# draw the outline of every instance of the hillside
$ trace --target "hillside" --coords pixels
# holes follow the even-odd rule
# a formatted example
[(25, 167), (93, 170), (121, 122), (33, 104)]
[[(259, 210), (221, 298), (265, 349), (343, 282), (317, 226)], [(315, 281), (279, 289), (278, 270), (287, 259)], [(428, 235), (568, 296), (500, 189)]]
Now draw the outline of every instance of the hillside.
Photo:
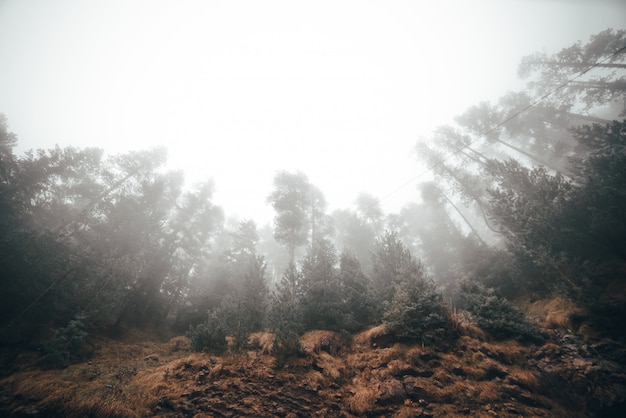
[[(6, 115), (0, 117), (0, 416), (19, 417), (385, 416), (424, 417), (472, 416), (579, 417), (626, 416), (626, 210), (626, 30), (609, 28), (555, 52), (523, 56), (517, 74), (528, 82), (523, 90), (507, 92), (495, 102), (481, 101), (415, 143), (416, 169), (411, 200), (391, 212), (383, 201), (391, 196), (343, 183), (328, 159), (346, 150), (345, 168), (382, 177), (401, 159), (383, 140), (376, 164), (366, 164), (358, 147), (310, 147), (325, 152), (321, 160), (312, 152), (306, 161), (324, 167), (336, 180), (333, 193), (356, 197), (346, 208), (332, 203), (305, 167), (284, 156), (272, 179), (258, 175), (255, 166), (221, 157), (226, 164), (241, 168), (242, 178), (263, 181), (254, 195), (232, 191), (250, 210), (260, 203), (273, 210), (272, 222), (263, 224), (226, 212), (216, 199), (226, 189), (211, 179), (213, 167), (206, 163), (206, 180), (193, 185), (169, 165), (166, 147), (116, 153), (114, 149), (61, 146), (18, 153), (18, 135), (10, 131)], [(268, 161), (257, 154), (255, 162), (266, 167)], [(121, 129), (113, 119), (110, 128)]]
[(481, 330), (457, 317), (458, 339), (433, 346), (395, 343), (381, 326), (350, 336), (324, 331), (310, 331), (301, 337), (302, 355), (285, 358), (272, 355), (272, 334), (257, 333), (251, 336), (247, 351), (223, 356), (191, 352), (189, 340), (184, 337), (164, 338), (128, 330), (119, 338), (99, 337), (93, 340), (94, 355), (87, 361), (59, 370), (45, 370), (37, 367), (37, 353), (21, 353), (5, 371), (9, 374), (1, 379), (0, 412), (8, 417), (137, 417), (152, 416), (175, 417), (225, 417), (248, 416), (260, 417), (353, 416), (441, 417), (458, 416), (487, 417), (552, 417), (623, 416), (626, 397), (626, 346), (613, 340), (593, 338), (584, 324), (577, 332), (570, 331), (572, 312), (562, 300), (540, 301), (528, 306), (528, 313), (541, 323), (548, 340), (540, 345), (523, 345), (513, 341), (494, 342)]

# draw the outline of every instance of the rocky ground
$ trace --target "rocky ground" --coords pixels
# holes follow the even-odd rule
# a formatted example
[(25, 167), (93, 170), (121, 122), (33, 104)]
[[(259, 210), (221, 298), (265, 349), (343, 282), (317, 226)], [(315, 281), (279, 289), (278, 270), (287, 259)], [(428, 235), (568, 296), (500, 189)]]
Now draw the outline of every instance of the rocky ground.
[(457, 340), (435, 346), (394, 343), (380, 326), (349, 338), (327, 331), (311, 331), (302, 337), (303, 355), (283, 359), (272, 355), (271, 334), (254, 334), (247, 352), (220, 356), (191, 352), (187, 338), (179, 337), (160, 342), (135, 334), (116, 339), (98, 338), (94, 356), (87, 362), (76, 364), (61, 370), (43, 370), (36, 366), (37, 353), (21, 353), (0, 379), (0, 415), (11, 417), (237, 417), (241, 416), (262, 417), (449, 417), (460, 416), (483, 417), (626, 417), (626, 346), (615, 341), (586, 337), (560, 328), (547, 330), (548, 342), (540, 345), (522, 345), (514, 341), (494, 342), (480, 330), (470, 325), (460, 325), (460, 336)]

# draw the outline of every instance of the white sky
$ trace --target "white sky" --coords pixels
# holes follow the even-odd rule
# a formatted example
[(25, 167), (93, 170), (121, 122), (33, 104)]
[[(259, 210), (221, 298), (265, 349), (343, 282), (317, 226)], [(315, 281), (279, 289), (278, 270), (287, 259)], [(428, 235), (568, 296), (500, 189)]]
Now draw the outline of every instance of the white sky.
[(535, 0), (457, 1), (262, 1), (0, 0), (0, 113), (7, 115), (10, 130), (19, 135), (19, 154), (27, 149), (59, 146), (96, 146), (115, 153), (164, 145), (169, 149), (170, 167), (186, 170), (188, 183), (211, 177), (216, 183), (215, 203), (223, 206), (228, 216), (237, 215), (264, 223), (274, 215), (265, 201), (277, 170), (302, 170), (325, 194), (331, 209), (350, 207), (361, 190), (380, 198), (386, 211), (397, 211), (405, 202), (418, 198), (413, 183), (389, 195), (420, 172), (412, 149), (418, 139), (480, 100), (493, 100), (521, 85), (515, 76), (520, 57), (541, 50), (551, 53), (609, 27), (626, 28), (626, 1)]

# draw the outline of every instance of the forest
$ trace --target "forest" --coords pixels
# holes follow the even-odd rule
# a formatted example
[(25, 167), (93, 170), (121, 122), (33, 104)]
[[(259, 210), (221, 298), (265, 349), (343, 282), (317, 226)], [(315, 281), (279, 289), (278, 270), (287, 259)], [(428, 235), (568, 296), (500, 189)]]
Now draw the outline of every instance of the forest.
[[(505, 93), (496, 103), (478, 103), (416, 144), (417, 164), (428, 168), (418, 188), (420, 198), (395, 213), (383, 213), (380, 200), (364, 191), (358, 195), (355, 208), (328, 211), (324, 193), (301, 172), (278, 171), (266, 202), (275, 210), (272, 225), (257, 225), (253, 219), (232, 221), (214, 201), (211, 181), (187, 187), (182, 173), (164, 170), (168, 150), (158, 148), (108, 156), (103, 149), (66, 147), (15, 154), (18, 139), (5, 115), (0, 115), (0, 335), (4, 379), (17, 371), (25, 353), (32, 353), (30, 368), (59, 371), (94, 358), (98, 350), (97, 338), (120, 338), (131, 330), (186, 337), (192, 351), (220, 356), (246, 355), (252, 335), (271, 334), (272, 354), (283, 365), (307, 352), (303, 335), (323, 329), (346, 341), (372, 328), (385, 330), (377, 344), (402, 344), (425, 348), (451, 346), (462, 339), (466, 328), (479, 329), (490, 342), (542, 347), (554, 340), (554, 331), (535, 321), (529, 311), (536, 301), (560, 300), (573, 307), (567, 328), (577, 338), (610, 341), (625, 354), (626, 284), (626, 30), (608, 29), (553, 54), (538, 53), (522, 58), (517, 75), (527, 81), (525, 90)], [(623, 367), (615, 372), (611, 405), (624, 409), (626, 386)], [(584, 405), (585, 415), (612, 416), (600, 406)], [(352, 407), (354, 416), (369, 416), (366, 408)]]

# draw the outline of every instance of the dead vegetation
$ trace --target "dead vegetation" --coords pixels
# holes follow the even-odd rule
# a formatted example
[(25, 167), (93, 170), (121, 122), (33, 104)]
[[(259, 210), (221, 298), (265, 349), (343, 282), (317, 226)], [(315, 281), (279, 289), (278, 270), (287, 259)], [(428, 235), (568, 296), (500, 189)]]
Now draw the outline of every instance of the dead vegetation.
[(271, 354), (274, 348), (275, 334), (268, 331), (263, 332), (257, 332), (250, 334), (248, 341), (249, 348), (261, 350), (260, 351), (261, 354), (266, 355)]
[[(177, 337), (164, 342), (101, 338), (96, 342), (97, 352), (90, 361), (73, 365), (61, 370), (41, 370), (36, 367), (36, 357), (23, 357), (14, 373), (0, 380), (1, 412), (8, 416), (18, 416), (26, 410), (33, 417), (56, 416), (72, 417), (223, 416), (285, 417), (290, 416), (329, 416), (356, 417), (361, 416), (432, 417), (463, 416), (485, 417), (531, 416), (542, 417), (589, 416), (584, 403), (574, 403), (576, 409), (569, 408), (566, 398), (543, 396), (551, 386), (550, 368), (570, 366), (563, 360), (571, 355), (571, 364), (593, 367), (591, 360), (574, 358), (557, 340), (539, 346), (523, 345), (514, 341), (494, 342), (472, 324), (462, 324), (458, 339), (444, 347), (392, 343), (383, 326), (375, 327), (354, 336), (351, 341), (340, 334), (328, 331), (311, 331), (301, 336), (302, 356), (279, 362), (272, 353), (274, 336), (268, 332), (251, 334), (245, 351), (221, 356), (191, 352), (189, 339)], [(563, 304), (555, 302), (551, 309), (553, 321)]]
[(580, 326), (580, 320), (588, 316), (587, 312), (570, 300), (563, 297), (557, 297), (550, 299), (544, 299), (526, 303), (525, 310), (529, 319), (533, 320), (542, 326), (549, 329), (568, 329), (573, 330)]

